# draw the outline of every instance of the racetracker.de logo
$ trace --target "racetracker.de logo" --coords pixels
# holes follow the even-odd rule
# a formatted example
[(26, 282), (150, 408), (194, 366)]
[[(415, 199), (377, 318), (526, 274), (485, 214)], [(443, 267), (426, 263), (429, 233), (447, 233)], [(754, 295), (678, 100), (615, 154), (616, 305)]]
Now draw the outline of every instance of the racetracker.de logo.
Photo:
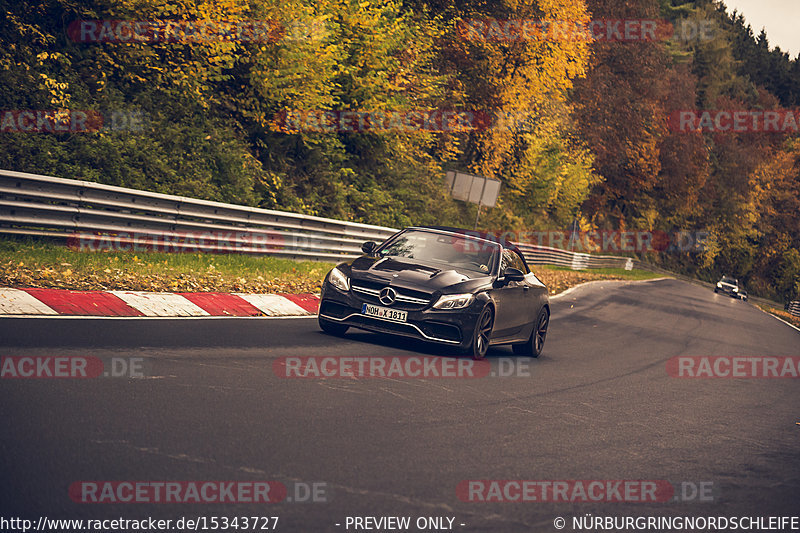
[(527, 231), (496, 231), (478, 232), (466, 231), (465, 235), (477, 239), (455, 239), (452, 244), (460, 251), (470, 253), (493, 249), (496, 242), (508, 241), (520, 245), (529, 245), (577, 252), (598, 253), (633, 252), (637, 253), (650, 252), (699, 252), (704, 250), (708, 236), (708, 231), (676, 231), (668, 232), (657, 230), (602, 230), (582, 231), (560, 230), (531, 230)]
[(667, 118), (668, 127), (671, 131), (680, 133), (800, 133), (800, 110), (780, 110), (681, 110), (670, 113)]
[(431, 109), (409, 110), (333, 110), (315, 109), (308, 110), (290, 109), (278, 112), (274, 118), (275, 127), (280, 131), (286, 133), (308, 132), (317, 133), (352, 133), (419, 132), (452, 132), (481, 131), (496, 127), (511, 129), (518, 126), (522, 128), (534, 120), (529, 113), (517, 115), (506, 113), (497, 115), (481, 110), (443, 110)]
[(456, 486), (456, 494), (461, 501), (468, 502), (622, 502), (628, 503), (651, 502), (667, 502), (673, 500), (675, 489), (669, 481), (663, 480), (463, 480)]
[(73, 250), (85, 252), (106, 251), (143, 251), (171, 253), (261, 253), (285, 249), (286, 245), (284, 235), (279, 232), (271, 231), (244, 230), (235, 232), (227, 231), (189, 232), (185, 231), (167, 232), (100, 233), (96, 234), (74, 233), (67, 238), (67, 246)]
[[(481, 378), (493, 375), (492, 364), (486, 360), (478, 361), (462, 358), (457, 359), (444, 357), (424, 356), (285, 356), (273, 361), (273, 372), (277, 377), (294, 379), (347, 378), (381, 378), (414, 379), (423, 378), (468, 379)], [(500, 375), (513, 375), (514, 373), (507, 370)]]
[(90, 110), (0, 110), (0, 133), (49, 133), (54, 134), (112, 132), (144, 132), (149, 126), (149, 117), (140, 110), (106, 110), (102, 112)]
[(0, 114), (0, 132), (5, 133), (89, 133), (101, 131), (104, 121), (102, 114), (96, 111), (82, 110), (1, 110)]
[(584, 22), (557, 20), (513, 19), (506, 20), (492, 19), (469, 19), (457, 22), (457, 31), (463, 39), (471, 41), (574, 41), (597, 42), (648, 42), (668, 40), (674, 35), (674, 26), (665, 20), (643, 19), (598, 19)]
[(285, 485), (276, 481), (77, 481), (70, 485), (68, 491), (70, 499), (77, 503), (111, 504), (118, 503), (145, 503), (149, 504), (190, 503), (210, 504), (231, 503), (245, 503), (252, 504), (278, 503), (286, 500), (287, 490)]
[(245, 42), (266, 43), (275, 42), (287, 36), (287, 28), (275, 20), (208, 21), (202, 20), (163, 19), (159, 20), (76, 20), (70, 23), (67, 29), (67, 35), (73, 41), (79, 43), (176, 43)]
[(666, 363), (666, 370), (668, 375), (674, 378), (706, 379), (721, 378), (792, 378), (796, 379), (800, 377), (800, 357), (792, 356), (779, 357), (767, 356), (677, 356), (669, 359)]
[(3, 356), (0, 362), (0, 379), (76, 379), (106, 377), (139, 378), (144, 377), (144, 359), (140, 357), (114, 357), (103, 359), (91, 356)]

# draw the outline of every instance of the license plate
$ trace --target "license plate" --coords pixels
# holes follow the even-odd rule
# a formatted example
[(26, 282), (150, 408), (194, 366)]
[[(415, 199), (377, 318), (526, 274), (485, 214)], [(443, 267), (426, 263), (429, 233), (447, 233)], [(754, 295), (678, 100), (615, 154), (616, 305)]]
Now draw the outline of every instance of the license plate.
[(362, 304), (362, 314), (379, 318), (400, 322), (407, 322), (407, 312), (369, 304)]

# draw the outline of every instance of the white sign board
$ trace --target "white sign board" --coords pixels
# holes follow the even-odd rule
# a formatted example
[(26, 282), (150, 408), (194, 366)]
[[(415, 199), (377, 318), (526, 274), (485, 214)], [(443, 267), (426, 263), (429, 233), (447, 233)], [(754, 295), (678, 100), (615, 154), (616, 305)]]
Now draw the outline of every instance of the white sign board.
[(459, 200), (467, 201), (489, 207), (494, 207), (499, 195), (500, 185), (501, 181), (455, 171), (448, 171), (446, 174), (446, 181), (453, 197)]

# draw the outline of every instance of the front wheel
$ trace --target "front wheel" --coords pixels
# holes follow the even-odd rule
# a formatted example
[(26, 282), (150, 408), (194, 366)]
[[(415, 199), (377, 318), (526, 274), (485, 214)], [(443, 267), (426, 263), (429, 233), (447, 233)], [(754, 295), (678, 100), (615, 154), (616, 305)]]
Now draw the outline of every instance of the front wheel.
[(518, 355), (525, 355), (536, 358), (542, 353), (549, 325), (549, 311), (543, 307), (538, 314), (533, 330), (529, 339), (525, 343), (512, 345), (513, 352)]
[(475, 360), (483, 360), (488, 350), (493, 326), (493, 312), (491, 308), (487, 306), (482, 311), (476, 323), (475, 329), (473, 334), (472, 341), (467, 353)]
[(318, 322), (321, 329), (326, 333), (336, 336), (340, 336), (344, 335), (349, 328), (349, 326), (336, 323), (323, 318), (318, 315)]

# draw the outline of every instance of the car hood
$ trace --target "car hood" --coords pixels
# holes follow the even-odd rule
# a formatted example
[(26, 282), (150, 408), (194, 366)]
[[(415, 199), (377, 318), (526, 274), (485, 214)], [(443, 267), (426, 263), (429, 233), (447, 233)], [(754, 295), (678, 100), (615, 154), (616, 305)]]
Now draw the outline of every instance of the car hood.
[(491, 277), (487, 274), (464, 269), (448, 268), (448, 266), (430, 262), (393, 257), (380, 257), (362, 256), (348, 263), (351, 279), (369, 281), (431, 293), (438, 291), (452, 292), (463, 291), (468, 292), (479, 286), (491, 283)]

